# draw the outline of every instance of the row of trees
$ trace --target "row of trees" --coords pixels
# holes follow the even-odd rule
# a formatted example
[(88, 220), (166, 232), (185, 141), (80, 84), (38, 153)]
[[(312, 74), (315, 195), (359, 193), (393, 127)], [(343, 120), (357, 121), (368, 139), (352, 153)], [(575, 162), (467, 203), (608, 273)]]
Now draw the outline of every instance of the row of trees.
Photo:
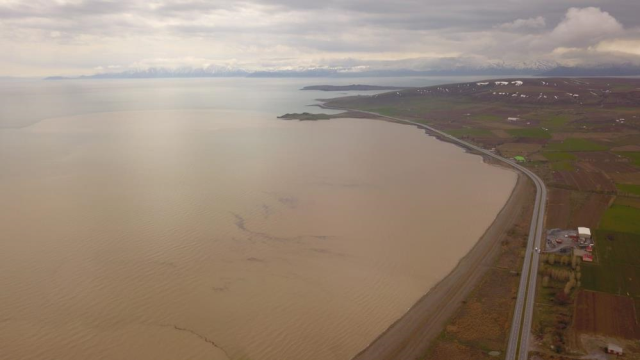
[(541, 257), (543, 263), (547, 263), (550, 265), (555, 265), (556, 263), (562, 266), (569, 265), (574, 269), (578, 266), (581, 260), (579, 257), (572, 255), (557, 255), (553, 253), (549, 254), (542, 254)]
[[(554, 254), (545, 254), (542, 256), (543, 264), (539, 267), (539, 271), (542, 276), (542, 287), (550, 287), (550, 280), (566, 282), (563, 291), (566, 296), (570, 294), (573, 288), (580, 287), (581, 285), (581, 270), (579, 257), (573, 255), (569, 256), (557, 256)], [(561, 266), (570, 266), (573, 270), (559, 268), (555, 266), (557, 260)], [(545, 265), (546, 262), (549, 265)]]

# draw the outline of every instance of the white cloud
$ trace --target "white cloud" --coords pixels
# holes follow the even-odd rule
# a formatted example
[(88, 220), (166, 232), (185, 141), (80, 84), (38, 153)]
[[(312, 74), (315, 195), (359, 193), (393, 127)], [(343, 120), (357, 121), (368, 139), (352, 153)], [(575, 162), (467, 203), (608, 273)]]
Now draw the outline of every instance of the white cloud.
[(612, 16), (607, 12), (595, 7), (589, 7), (587, 8), (570, 8), (567, 12), (565, 17), (553, 30), (549, 35), (548, 40), (558, 46), (568, 47), (573, 46), (585, 46), (595, 44), (604, 39), (619, 35), (623, 33), (623, 26)]
[(595, 49), (602, 52), (609, 52), (630, 54), (635, 55), (640, 57), (640, 36), (636, 39), (616, 39), (602, 42), (597, 45)]

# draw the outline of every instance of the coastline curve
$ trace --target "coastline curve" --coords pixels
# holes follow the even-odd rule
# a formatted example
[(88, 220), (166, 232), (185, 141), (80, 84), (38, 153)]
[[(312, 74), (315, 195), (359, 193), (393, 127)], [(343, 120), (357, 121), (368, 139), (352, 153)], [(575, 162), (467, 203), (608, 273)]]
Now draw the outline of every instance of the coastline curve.
[(505, 224), (500, 224), (505, 220), (515, 221), (517, 209), (522, 208), (522, 202), (517, 207), (504, 211), (518, 199), (526, 196), (525, 183), (524, 179), (529, 178), (535, 187), (535, 202), (517, 296), (516, 302), (505, 359), (510, 360), (527, 357), (530, 332), (539, 255), (533, 248), (539, 247), (544, 219), (546, 199), (546, 188), (543, 181), (529, 169), (484, 149), (447, 134), (428, 125), (408, 120), (355, 109), (338, 109), (362, 113), (396, 122), (417, 126), (462, 147), (476, 152), (505, 164), (519, 172), (518, 180), (510, 198), (489, 228), (468, 254), (463, 257), (453, 271), (431, 289), (421, 298), (399, 319), (369, 345), (351, 359), (353, 360), (382, 359), (410, 359), (419, 357), (423, 354), (465, 297), (473, 290), (474, 286), (486, 271), (497, 249), (494, 245), (506, 231)]

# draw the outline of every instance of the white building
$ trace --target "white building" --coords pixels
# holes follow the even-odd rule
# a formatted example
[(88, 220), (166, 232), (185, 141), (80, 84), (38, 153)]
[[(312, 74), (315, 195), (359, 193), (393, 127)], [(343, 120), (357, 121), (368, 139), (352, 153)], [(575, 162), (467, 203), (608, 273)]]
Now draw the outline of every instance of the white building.
[(620, 346), (613, 344), (609, 343), (606, 349), (607, 353), (617, 355), (623, 355), (623, 350)]
[(591, 232), (589, 228), (583, 227), (578, 227), (578, 234), (579, 238), (581, 241), (590, 240), (591, 238)]

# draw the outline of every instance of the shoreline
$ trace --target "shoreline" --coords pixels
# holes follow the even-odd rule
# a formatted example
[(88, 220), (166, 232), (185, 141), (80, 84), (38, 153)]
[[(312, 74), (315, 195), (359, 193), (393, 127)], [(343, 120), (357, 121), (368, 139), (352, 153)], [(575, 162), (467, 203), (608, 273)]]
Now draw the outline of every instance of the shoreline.
[[(426, 134), (464, 149), (466, 153), (480, 155), (485, 163), (492, 166), (498, 166), (517, 173), (517, 181), (507, 201), (495, 218), (471, 249), (460, 260), (453, 270), (431, 288), (409, 308), (407, 312), (394, 322), (363, 349), (350, 359), (352, 360), (379, 360), (418, 359), (423, 357), (433, 342), (473, 290), (477, 288), (484, 276), (495, 263), (500, 253), (500, 243), (508, 237), (508, 231), (516, 225), (521, 212), (527, 208), (528, 196), (533, 184), (525, 174), (484, 154), (476, 152), (427, 129), (421, 128)], [(374, 113), (364, 112), (372, 120), (379, 120), (414, 126), (414, 125), (385, 116), (378, 116)], [(326, 106), (326, 100), (318, 100), (324, 103), (318, 104), (320, 108), (358, 112), (355, 110)]]
[[(531, 182), (525, 175), (511, 168), (497, 163), (486, 156), (479, 154), (488, 165), (499, 166), (517, 173), (517, 181), (507, 201), (496, 217), (468, 253), (463, 256), (453, 270), (418, 299), (404, 315), (392, 323), (388, 328), (352, 358), (352, 360), (415, 359), (425, 354), (432, 342), (444, 328), (446, 324), (467, 297), (476, 287), (498, 257), (501, 243), (507, 236), (507, 232), (516, 224), (520, 213), (527, 205)], [(428, 135), (461, 147), (470, 153), (475, 153), (466, 148), (446, 140), (425, 130)], [(387, 119), (379, 118), (374, 120), (390, 121)]]
[(404, 315), (393, 323), (371, 343), (351, 359), (355, 360), (376, 359), (413, 359), (423, 355), (431, 344), (432, 340), (436, 338), (454, 313), (479, 282), (493, 264), (499, 252), (501, 242), (506, 236), (508, 231), (516, 222), (520, 211), (526, 206), (529, 181), (524, 175), (518, 173), (518, 179), (509, 198), (494, 220), (471, 250), (461, 259), (453, 270), (435, 285), (412, 306)]

